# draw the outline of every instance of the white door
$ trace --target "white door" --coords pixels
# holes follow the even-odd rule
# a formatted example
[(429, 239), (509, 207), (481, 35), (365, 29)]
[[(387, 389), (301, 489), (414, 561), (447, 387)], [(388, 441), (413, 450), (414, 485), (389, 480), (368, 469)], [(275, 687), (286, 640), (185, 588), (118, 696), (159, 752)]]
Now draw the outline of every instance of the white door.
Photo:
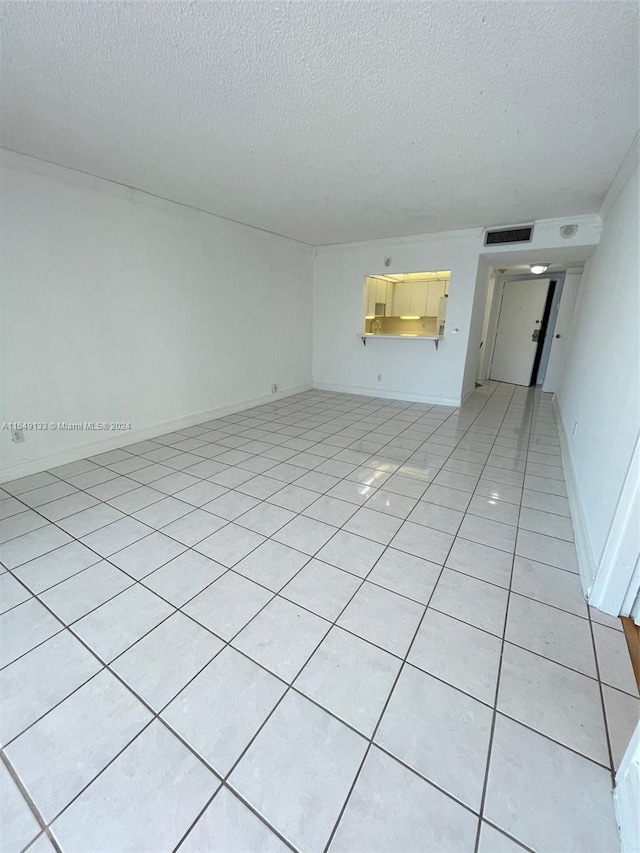
[(490, 374), (490, 378), (494, 380), (526, 386), (530, 384), (532, 371), (537, 347), (537, 338), (541, 331), (545, 305), (550, 279), (536, 279), (520, 281), (507, 281), (503, 283), (499, 315)]

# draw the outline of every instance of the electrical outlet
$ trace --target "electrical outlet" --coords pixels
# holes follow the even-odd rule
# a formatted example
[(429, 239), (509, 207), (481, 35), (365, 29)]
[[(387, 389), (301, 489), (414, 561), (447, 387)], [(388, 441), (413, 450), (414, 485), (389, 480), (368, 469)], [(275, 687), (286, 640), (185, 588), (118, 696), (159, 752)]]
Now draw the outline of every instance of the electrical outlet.
[(573, 428), (572, 431), (572, 436), (575, 436), (577, 432), (578, 428), (578, 422), (574, 422)]
[(24, 431), (21, 429), (15, 429), (11, 431), (11, 438), (14, 443), (24, 443), (25, 441)]
[(377, 380), (378, 382), (382, 381), (383, 376), (382, 373), (378, 373), (377, 376)]
[(271, 393), (277, 393), (278, 389), (278, 385), (274, 383), (271, 387)]

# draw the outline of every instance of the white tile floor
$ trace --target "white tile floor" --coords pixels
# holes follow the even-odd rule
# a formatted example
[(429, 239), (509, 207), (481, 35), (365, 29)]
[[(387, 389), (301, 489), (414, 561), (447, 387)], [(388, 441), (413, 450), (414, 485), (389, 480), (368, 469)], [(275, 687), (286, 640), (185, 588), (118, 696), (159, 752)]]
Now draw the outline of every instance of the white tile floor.
[(2, 759), (3, 850), (158, 853), (162, 851), (411, 851), (608, 853), (619, 849), (611, 798), (612, 773), (637, 718), (639, 702), (619, 623), (587, 608), (581, 595), (557, 432), (549, 398), (527, 389), (489, 383), (458, 409), (313, 391), (6, 484), (0, 493)]

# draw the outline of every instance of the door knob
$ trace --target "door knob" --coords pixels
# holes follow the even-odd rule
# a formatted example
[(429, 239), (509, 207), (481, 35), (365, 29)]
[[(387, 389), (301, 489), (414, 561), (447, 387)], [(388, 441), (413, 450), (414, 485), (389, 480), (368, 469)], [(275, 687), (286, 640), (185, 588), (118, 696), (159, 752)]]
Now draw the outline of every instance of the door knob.
[(559, 333), (555, 335), (556, 339), (560, 339), (561, 338), (561, 334)]

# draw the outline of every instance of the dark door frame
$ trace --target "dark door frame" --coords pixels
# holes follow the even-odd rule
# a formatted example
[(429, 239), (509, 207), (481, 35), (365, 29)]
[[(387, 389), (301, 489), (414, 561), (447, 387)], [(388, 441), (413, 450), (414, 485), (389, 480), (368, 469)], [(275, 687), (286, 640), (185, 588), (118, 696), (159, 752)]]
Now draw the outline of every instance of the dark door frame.
[(538, 339), (529, 386), (534, 386), (537, 381), (537, 376), (541, 362), (544, 345), (547, 333), (550, 316), (557, 283), (557, 278), (551, 277), (549, 284)]

